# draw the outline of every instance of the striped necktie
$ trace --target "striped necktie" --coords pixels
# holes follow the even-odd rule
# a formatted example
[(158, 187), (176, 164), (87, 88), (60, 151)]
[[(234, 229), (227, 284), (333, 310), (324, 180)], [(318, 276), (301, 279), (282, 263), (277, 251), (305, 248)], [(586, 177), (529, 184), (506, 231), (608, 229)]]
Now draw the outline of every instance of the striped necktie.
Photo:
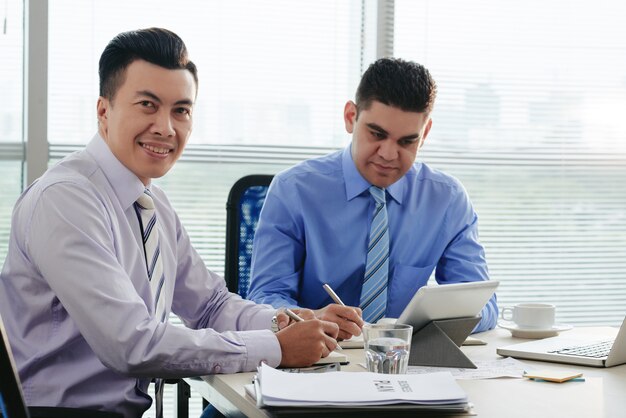
[[(164, 299), (161, 295), (164, 283), (164, 276), (159, 243), (157, 219), (153, 199), (149, 190), (145, 189), (134, 205), (140, 226), (143, 243), (148, 278), (150, 282), (151, 292), (154, 299), (155, 315), (161, 322), (165, 322), (166, 318)], [(163, 417), (163, 379), (155, 378), (155, 410), (157, 418)]]
[(374, 323), (385, 315), (387, 302), (387, 289), (389, 265), (389, 240), (388, 221), (385, 194), (385, 190), (376, 186), (371, 186), (369, 190), (375, 201), (375, 209), (370, 228), (369, 241), (365, 273), (360, 302), (360, 306), (363, 311), (363, 319), (368, 322)]
[(148, 277), (154, 300), (155, 311), (155, 315), (161, 322), (165, 322), (165, 313), (164, 298), (160, 297), (164, 282), (164, 276), (159, 243), (157, 219), (153, 200), (150, 192), (147, 188), (135, 203), (135, 209), (140, 223), (143, 242)]

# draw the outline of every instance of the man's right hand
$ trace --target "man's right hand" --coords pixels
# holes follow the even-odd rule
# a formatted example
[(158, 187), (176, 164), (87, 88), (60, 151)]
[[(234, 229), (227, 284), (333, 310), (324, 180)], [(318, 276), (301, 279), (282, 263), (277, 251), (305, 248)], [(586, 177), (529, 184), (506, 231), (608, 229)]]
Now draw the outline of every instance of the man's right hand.
[(287, 367), (307, 367), (317, 362), (320, 358), (325, 357), (336, 348), (339, 329), (338, 325), (334, 323), (315, 319), (294, 323), (276, 333), (279, 343), (281, 347), (282, 355), (280, 366)]
[(357, 336), (361, 334), (361, 330), (364, 324), (362, 317), (362, 310), (357, 307), (344, 306), (334, 303), (313, 311), (318, 319), (335, 323), (339, 326), (339, 332), (338, 336), (340, 340), (345, 340), (349, 339), (353, 336)]

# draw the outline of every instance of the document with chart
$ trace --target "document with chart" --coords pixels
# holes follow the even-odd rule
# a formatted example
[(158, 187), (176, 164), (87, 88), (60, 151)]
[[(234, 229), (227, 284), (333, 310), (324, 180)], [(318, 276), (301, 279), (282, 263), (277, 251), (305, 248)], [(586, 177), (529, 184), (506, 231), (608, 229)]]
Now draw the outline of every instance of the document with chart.
[(443, 372), (424, 375), (395, 375), (364, 372), (300, 373), (286, 373), (263, 364), (259, 369), (256, 387), (256, 396), (259, 406), (297, 406), (308, 407), (317, 406), (347, 407), (404, 404), (421, 405), (437, 409), (441, 407), (458, 410), (466, 410), (468, 402), (467, 396), (449, 372)]

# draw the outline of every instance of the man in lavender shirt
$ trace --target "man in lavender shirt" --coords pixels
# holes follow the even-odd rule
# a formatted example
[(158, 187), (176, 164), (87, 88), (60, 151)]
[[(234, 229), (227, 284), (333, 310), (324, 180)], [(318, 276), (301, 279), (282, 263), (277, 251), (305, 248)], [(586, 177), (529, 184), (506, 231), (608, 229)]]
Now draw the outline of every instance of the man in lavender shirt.
[[(100, 59), (100, 96), (97, 102), (98, 131), (86, 148), (63, 159), (29, 187), (18, 200), (13, 213), (8, 255), (0, 276), (0, 313), (5, 323), (28, 405), (75, 407), (116, 412), (126, 417), (137, 417), (150, 407), (151, 399), (146, 391), (151, 378), (168, 378), (254, 370), (262, 361), (274, 366), (307, 366), (336, 348), (337, 324), (314, 319), (312, 312), (303, 309), (299, 314), (311, 320), (291, 324), (283, 312), (248, 301), (228, 292), (223, 279), (207, 270), (164, 193), (150, 181), (167, 173), (181, 155), (191, 132), (193, 110), (198, 85), (195, 65), (188, 59), (185, 45), (177, 35), (164, 29), (155, 28), (121, 33), (108, 44)], [(165, 316), (172, 312), (180, 317), (187, 327), (173, 326), (155, 315), (156, 306), (148, 278), (139, 220), (133, 204), (148, 189), (153, 197), (157, 215), (160, 252), (165, 280), (159, 298), (164, 298)], [(275, 315), (280, 329), (275, 333), (270, 330)]]

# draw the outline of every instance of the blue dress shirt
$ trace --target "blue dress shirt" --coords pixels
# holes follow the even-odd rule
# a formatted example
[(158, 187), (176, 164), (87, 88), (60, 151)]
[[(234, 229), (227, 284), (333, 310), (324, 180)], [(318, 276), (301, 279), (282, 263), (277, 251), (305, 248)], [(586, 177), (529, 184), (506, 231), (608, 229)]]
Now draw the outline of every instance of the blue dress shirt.
[(146, 391), (151, 377), (179, 377), (255, 370), (261, 360), (277, 367), (281, 358), (280, 344), (270, 328), (275, 309), (255, 304), (227, 291), (224, 280), (208, 270), (192, 245), (186, 232), (164, 193), (155, 185), (150, 186), (157, 212), (161, 254), (166, 279), (161, 295), (165, 299), (167, 312), (175, 312), (187, 327), (163, 323), (154, 315), (155, 306), (147, 275), (139, 224), (133, 205), (145, 187), (138, 178), (117, 160), (101, 137), (97, 135), (84, 150), (71, 155), (49, 170), (23, 193), (14, 208), (8, 254), (0, 278), (0, 313), (4, 320), (28, 405), (78, 407), (119, 412), (128, 418), (140, 416), (152, 403)]
[[(375, 203), (368, 191), (370, 184), (360, 175), (351, 157), (350, 145), (345, 149), (320, 158), (305, 161), (277, 175), (270, 186), (256, 231), (252, 261), (252, 274), (249, 298), (260, 303), (269, 303), (276, 307), (295, 306), (317, 309), (333, 302), (321, 286), (328, 282), (346, 305), (359, 306), (367, 252), (368, 234)], [(387, 207), (389, 223), (390, 247), (387, 317), (398, 317), (418, 289), (425, 285), (434, 269), (436, 279), (439, 284), (489, 280), (483, 247), (478, 240), (477, 217), (463, 186), (454, 178), (417, 161), (402, 179), (387, 188)], [(495, 294), (482, 311), (482, 319), (474, 331), (483, 331), (494, 327), (497, 320), (497, 307)]]

